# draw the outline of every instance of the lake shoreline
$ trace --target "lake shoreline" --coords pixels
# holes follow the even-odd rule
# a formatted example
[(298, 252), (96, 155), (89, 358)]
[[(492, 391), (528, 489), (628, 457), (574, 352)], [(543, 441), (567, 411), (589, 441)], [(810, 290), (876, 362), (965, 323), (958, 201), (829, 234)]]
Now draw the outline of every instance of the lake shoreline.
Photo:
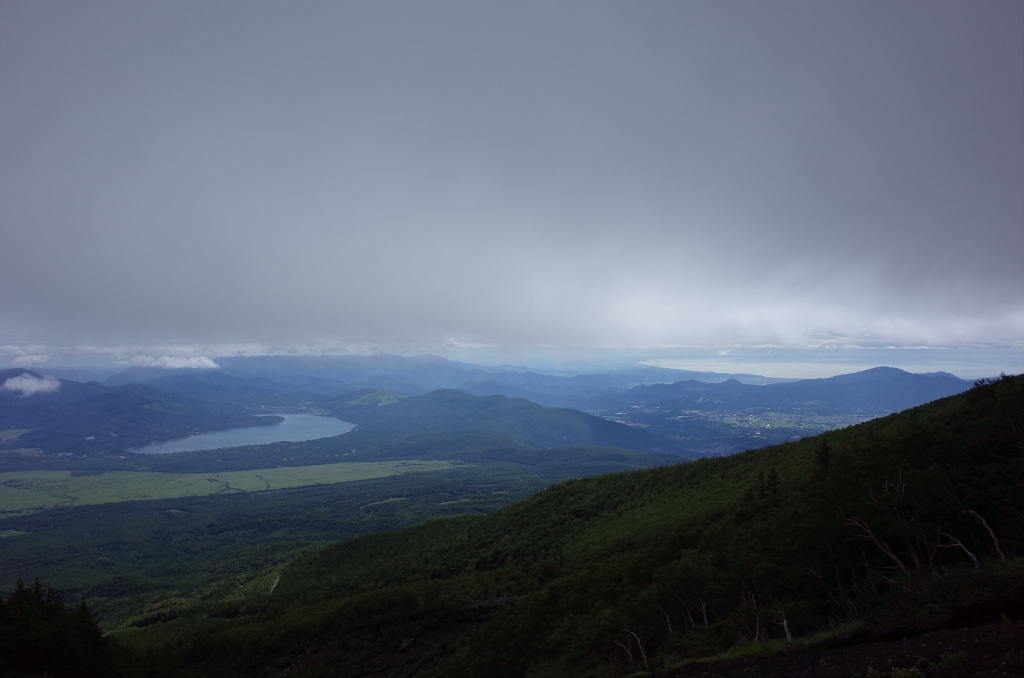
[(238, 428), (200, 433), (182, 438), (159, 442), (132, 449), (130, 453), (148, 455), (208, 451), (226, 448), (268, 444), (279, 442), (299, 442), (332, 437), (346, 433), (356, 428), (356, 424), (327, 416), (303, 414), (274, 414), (258, 416), (279, 417), (281, 421)]

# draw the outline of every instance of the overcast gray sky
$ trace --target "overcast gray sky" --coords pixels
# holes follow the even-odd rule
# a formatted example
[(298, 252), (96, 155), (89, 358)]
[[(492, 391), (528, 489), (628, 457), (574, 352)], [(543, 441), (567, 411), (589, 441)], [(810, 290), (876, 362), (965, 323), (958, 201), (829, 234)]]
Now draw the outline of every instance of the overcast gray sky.
[(0, 344), (60, 337), (102, 342), (388, 342), (392, 345), (439, 345), (450, 340), (494, 346), (804, 346), (822, 339), (902, 346), (1021, 345), (1024, 335), (1024, 57), (1021, 2), (403, 2), (4, 2), (0, 12)]

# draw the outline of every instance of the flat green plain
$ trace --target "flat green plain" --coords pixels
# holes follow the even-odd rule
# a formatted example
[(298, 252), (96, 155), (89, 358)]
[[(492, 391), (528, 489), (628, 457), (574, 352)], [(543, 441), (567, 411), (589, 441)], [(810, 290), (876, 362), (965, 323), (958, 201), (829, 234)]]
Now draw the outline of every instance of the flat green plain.
[(169, 473), (120, 471), (86, 474), (69, 471), (23, 471), (0, 473), (0, 518), (21, 515), (51, 508), (139, 500), (146, 500), (283, 489), (357, 481), (401, 474), (451, 469), (459, 465), (448, 461), (401, 460), (384, 462), (349, 462), (293, 467), (283, 467), (214, 473)]

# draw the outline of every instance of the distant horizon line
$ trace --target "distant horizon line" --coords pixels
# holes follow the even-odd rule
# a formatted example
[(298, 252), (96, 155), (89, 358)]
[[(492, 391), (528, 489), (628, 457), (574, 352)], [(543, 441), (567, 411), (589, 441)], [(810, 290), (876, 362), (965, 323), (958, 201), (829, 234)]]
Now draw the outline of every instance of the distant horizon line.
[[(812, 376), (784, 376), (776, 374), (766, 374), (759, 371), (727, 370), (736, 363), (728, 365), (715, 365), (718, 369), (699, 368), (694, 362), (665, 359), (655, 359), (638, 362), (631, 366), (605, 367), (593, 367), (589, 369), (553, 370), (527, 365), (502, 364), (494, 365), (457, 361), (430, 354), (407, 356), (384, 353), (369, 354), (335, 354), (307, 355), (267, 354), (255, 356), (220, 356), (216, 359), (277, 358), (345, 358), (395, 357), (410, 360), (419, 357), (433, 357), (474, 367), (505, 368), (517, 371), (562, 372), (569, 374), (595, 374), (651, 368), (718, 377), (751, 377), (784, 381), (795, 381), (807, 379), (819, 379), (860, 373), (878, 369), (894, 369), (905, 373), (926, 376), (946, 375), (965, 381), (997, 377), (1008, 372), (1003, 371), (979, 376), (963, 377), (947, 369), (920, 371), (892, 365), (839, 365), (823, 363), (811, 363), (820, 375)], [(154, 364), (126, 364), (106, 366), (92, 365), (73, 366), (69, 365), (9, 365), (2, 370), (22, 369), (44, 375), (50, 372), (86, 372), (106, 378), (132, 370), (151, 370), (172, 373), (191, 371), (198, 372), (220, 370), (221, 366), (211, 359), (203, 357), (201, 361), (189, 359), (177, 364), (173, 361), (158, 361)], [(784, 366), (791, 368), (806, 368), (808, 364), (758, 362), (748, 363), (749, 369), (768, 368)]]

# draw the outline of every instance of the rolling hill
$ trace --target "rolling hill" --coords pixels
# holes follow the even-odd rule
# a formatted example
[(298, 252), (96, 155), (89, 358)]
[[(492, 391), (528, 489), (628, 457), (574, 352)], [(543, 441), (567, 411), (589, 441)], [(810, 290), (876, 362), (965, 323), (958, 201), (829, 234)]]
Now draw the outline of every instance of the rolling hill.
[(494, 396), (480, 397), (449, 389), (438, 389), (427, 394), (409, 398), (396, 398), (384, 406), (379, 406), (380, 398), (365, 402), (368, 394), (361, 392), (324, 404), (340, 419), (357, 423), (367, 432), (401, 434), (418, 434), (475, 432), (509, 435), (533, 447), (552, 448), (592, 445), (621, 448), (650, 453), (671, 453), (677, 448), (673, 440), (575, 410), (543, 407), (523, 399)]

